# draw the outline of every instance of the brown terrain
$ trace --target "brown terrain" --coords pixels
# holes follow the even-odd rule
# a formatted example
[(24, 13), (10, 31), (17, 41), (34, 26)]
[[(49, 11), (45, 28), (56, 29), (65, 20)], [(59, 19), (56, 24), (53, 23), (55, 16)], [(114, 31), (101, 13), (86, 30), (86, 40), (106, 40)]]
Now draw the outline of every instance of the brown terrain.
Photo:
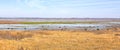
[(91, 31), (77, 31), (79, 30), (73, 31), (68, 31), (52, 30), (40, 30), (26, 31), (10, 30), (1, 30), (0, 33), (0, 50), (120, 50), (120, 29), (114, 30), (116, 29), (110, 29), (108, 30)]
[(0, 20), (0, 24), (19, 24), (19, 22), (18, 21), (14, 21), (6, 20)]

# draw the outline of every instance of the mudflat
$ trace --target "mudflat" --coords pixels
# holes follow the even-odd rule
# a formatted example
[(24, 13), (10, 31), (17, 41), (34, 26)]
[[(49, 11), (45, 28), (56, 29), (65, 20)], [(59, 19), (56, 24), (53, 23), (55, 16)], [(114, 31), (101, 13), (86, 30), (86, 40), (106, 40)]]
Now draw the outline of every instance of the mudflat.
[(73, 30), (75, 31), (66, 31), (62, 30), (64, 31), (58, 30), (35, 30), (29, 31), (13, 30), (0, 30), (0, 50), (112, 50), (110, 49), (114, 50), (118, 50), (120, 49), (119, 45), (120, 47), (120, 31), (119, 29), (115, 31), (111, 29), (111, 30), (94, 31), (81, 31), (75, 30), (77, 31)]

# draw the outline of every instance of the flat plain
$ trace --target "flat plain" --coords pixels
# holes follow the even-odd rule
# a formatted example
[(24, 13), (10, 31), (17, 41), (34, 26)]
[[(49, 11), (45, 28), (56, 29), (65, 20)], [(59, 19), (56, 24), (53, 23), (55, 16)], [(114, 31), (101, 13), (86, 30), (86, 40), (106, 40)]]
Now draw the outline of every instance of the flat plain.
[[(102, 30), (87, 31), (79, 30), (0, 30), (0, 50), (120, 50), (120, 28), (119, 26), (115, 26), (113, 27), (108, 29)], [(1, 23), (4, 24), (11, 24), (6, 22), (7, 23)], [(13, 24), (15, 23), (10, 23)], [(8, 22), (10, 22), (9, 20)]]

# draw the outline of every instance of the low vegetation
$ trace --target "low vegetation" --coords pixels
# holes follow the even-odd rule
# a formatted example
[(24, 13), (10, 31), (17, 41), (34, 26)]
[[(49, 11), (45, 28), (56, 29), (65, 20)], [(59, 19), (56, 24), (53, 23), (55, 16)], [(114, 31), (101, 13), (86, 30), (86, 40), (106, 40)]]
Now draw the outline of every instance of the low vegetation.
[(120, 33), (119, 31), (105, 31), (107, 30), (103, 31), (88, 32), (86, 31), (62, 31), (58, 30), (54, 31), (42, 30), (26, 31), (22, 31), (8, 30), (1, 30), (0, 33), (0, 50), (120, 50), (120, 35), (119, 37)]

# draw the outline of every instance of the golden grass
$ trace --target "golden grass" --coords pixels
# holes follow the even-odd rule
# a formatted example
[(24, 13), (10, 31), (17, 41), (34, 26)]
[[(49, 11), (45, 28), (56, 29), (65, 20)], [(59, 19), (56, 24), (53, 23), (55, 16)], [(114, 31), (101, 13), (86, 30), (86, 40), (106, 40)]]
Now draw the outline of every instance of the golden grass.
[[(117, 31), (101, 31), (103, 32), (99, 31), (92, 32), (80, 31), (58, 31), (60, 30), (54, 31), (38, 31), (40, 30), (32, 31), (17, 31), (9, 30), (5, 31), (7, 30), (2, 31), (4, 30), (0, 31), (0, 50), (120, 50), (120, 39), (119, 35), (120, 33), (119, 31), (115, 32)], [(5, 36), (9, 37), (10, 34), (10, 37), (12, 37), (11, 39), (3, 37)], [(104, 33), (102, 34), (97, 34), (99, 33)], [(8, 33), (9, 35), (7, 35)]]

